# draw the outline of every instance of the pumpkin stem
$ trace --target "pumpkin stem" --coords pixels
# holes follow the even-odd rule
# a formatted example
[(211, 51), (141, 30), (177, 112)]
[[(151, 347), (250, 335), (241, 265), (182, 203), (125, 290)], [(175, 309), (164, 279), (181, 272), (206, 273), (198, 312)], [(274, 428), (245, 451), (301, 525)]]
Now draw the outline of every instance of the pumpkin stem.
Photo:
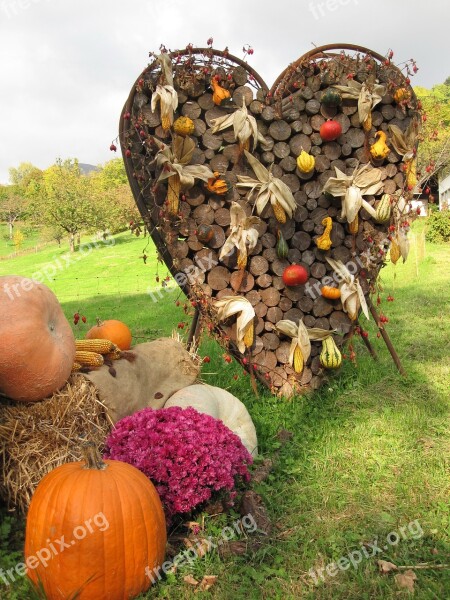
[(86, 463), (83, 469), (91, 469), (102, 470), (106, 469), (108, 465), (103, 461), (98, 450), (96, 446), (93, 442), (83, 442), (82, 447), (83, 457)]

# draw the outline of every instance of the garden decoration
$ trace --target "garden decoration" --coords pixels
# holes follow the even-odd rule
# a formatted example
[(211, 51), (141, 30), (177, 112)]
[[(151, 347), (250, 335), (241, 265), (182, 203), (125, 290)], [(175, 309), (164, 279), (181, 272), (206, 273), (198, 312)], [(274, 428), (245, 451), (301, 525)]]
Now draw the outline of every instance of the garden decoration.
[[(311, 50), (284, 70), (270, 89), (248, 63), (221, 50), (189, 47), (173, 52), (162, 51), (137, 78), (121, 113), (119, 135), (128, 177), (139, 211), (156, 245), (160, 260), (164, 262), (180, 287), (196, 307), (188, 342), (197, 337), (203, 326), (255, 377), (282, 397), (319, 387), (327, 373), (326, 364), (335, 368), (342, 363), (336, 352), (357, 332), (364, 332), (357, 319), (362, 308), (364, 318), (374, 318), (399, 369), (403, 369), (369, 295), (379, 291), (378, 274), (386, 261), (391, 243), (406, 258), (412, 193), (415, 182), (415, 159), (421, 120), (419, 106), (406, 75), (391, 62), (392, 55), (384, 56), (365, 48), (348, 45), (329, 45)], [(281, 321), (329, 332), (324, 358), (322, 339), (312, 339), (300, 371), (297, 352), (297, 371), (291, 353), (291, 335), (276, 325)], [(374, 357), (375, 353), (367, 338), (362, 337)]]

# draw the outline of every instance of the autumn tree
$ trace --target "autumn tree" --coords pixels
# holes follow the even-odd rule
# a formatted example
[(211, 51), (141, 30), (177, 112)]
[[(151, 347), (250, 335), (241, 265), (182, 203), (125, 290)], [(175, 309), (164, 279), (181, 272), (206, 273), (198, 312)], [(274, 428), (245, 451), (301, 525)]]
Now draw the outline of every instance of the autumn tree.
[(75, 250), (75, 243), (76, 237), (87, 231), (95, 231), (103, 227), (101, 209), (97, 206), (93, 197), (89, 178), (81, 174), (77, 160), (68, 159), (64, 161), (58, 160), (55, 165), (44, 171), (41, 182), (33, 181), (27, 189), (28, 195), (32, 197), (31, 205), (34, 219), (39, 224), (53, 227), (57, 230), (62, 230), (68, 235), (71, 253)]
[(23, 192), (17, 185), (12, 186), (0, 186), (0, 219), (7, 223), (9, 231), (9, 239), (13, 240), (14, 229), (15, 223), (26, 215), (27, 201)]
[(448, 164), (450, 159), (450, 76), (444, 83), (433, 86), (431, 90), (421, 87), (414, 88), (416, 94), (422, 105), (423, 112), (421, 138), (418, 153), (418, 169), (421, 175), (420, 179), (421, 183), (428, 179), (444, 165)]

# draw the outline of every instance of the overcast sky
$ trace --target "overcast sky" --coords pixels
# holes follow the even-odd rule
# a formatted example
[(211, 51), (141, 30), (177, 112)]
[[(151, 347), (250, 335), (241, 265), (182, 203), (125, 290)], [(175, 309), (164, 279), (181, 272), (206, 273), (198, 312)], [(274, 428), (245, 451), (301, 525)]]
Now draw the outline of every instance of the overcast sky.
[(147, 64), (149, 51), (157, 51), (162, 42), (171, 50), (184, 47), (189, 43), (203, 47), (209, 37), (214, 37), (214, 47), (221, 49), (228, 45), (231, 53), (242, 57), (242, 44), (251, 44), (255, 51), (249, 62), (269, 85), (288, 64), (316, 45), (340, 42), (359, 44), (384, 54), (392, 47), (396, 64), (415, 58), (420, 69), (411, 84), (428, 87), (444, 81), (450, 74), (450, 4), (449, 0), (260, 0), (185, 1), (179, 0), (76, 0), (0, 0), (0, 183), (8, 183), (8, 168), (28, 161), (45, 169), (58, 158), (77, 157), (80, 162), (98, 164), (114, 157), (109, 150), (111, 140), (116, 137), (119, 116), (132, 84)]

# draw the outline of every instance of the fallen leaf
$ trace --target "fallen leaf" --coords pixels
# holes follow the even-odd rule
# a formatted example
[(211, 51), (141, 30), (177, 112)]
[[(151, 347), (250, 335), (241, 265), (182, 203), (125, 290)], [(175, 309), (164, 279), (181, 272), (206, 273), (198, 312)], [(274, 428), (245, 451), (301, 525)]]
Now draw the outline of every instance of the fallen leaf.
[(217, 576), (204, 576), (198, 587), (196, 591), (205, 591), (212, 587), (216, 582), (218, 578)]
[(390, 562), (382, 560), (377, 560), (378, 564), (379, 572), (383, 574), (398, 570), (396, 565)]
[(413, 570), (408, 570), (403, 573), (398, 574), (394, 577), (396, 582), (399, 587), (409, 589), (407, 590), (414, 594), (414, 582), (418, 579)]
[(190, 585), (197, 586), (199, 585), (199, 581), (198, 581), (191, 575), (187, 575), (183, 577), (183, 581), (188, 584)]

